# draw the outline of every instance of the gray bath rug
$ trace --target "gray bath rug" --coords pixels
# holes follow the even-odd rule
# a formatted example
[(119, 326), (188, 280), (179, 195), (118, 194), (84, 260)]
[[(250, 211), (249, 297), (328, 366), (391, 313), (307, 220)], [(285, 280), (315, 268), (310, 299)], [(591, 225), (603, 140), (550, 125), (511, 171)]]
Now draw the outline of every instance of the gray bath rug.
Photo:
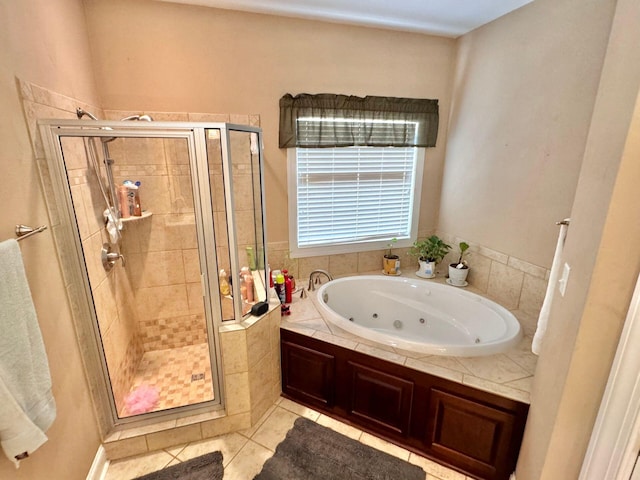
[(224, 472), (223, 465), (223, 457), (221, 452), (219, 451), (200, 456), (170, 467), (139, 477), (133, 480), (222, 480)]
[(294, 426), (287, 434), (286, 438), (277, 446), (275, 454), (264, 465), (262, 470), (253, 480), (326, 480), (330, 479), (343, 480), (425, 480), (426, 472), (417, 466), (365, 445), (300, 416), (295, 422)]

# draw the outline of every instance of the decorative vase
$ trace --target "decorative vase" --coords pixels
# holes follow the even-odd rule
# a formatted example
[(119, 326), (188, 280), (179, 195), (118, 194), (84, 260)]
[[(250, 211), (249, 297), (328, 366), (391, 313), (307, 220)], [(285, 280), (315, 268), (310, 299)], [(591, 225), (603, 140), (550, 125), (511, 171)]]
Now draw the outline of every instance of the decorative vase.
[(400, 261), (398, 255), (385, 255), (383, 258), (383, 273), (387, 275), (400, 275)]
[(416, 276), (423, 278), (434, 278), (436, 275), (435, 267), (437, 262), (430, 261), (432, 262), (422, 260), (418, 260), (419, 264), (419, 268), (416, 272)]
[(469, 267), (465, 265), (461, 268), (457, 268), (458, 264), (454, 263), (449, 265), (449, 283), (454, 286), (466, 286), (467, 284), (466, 279), (469, 271)]

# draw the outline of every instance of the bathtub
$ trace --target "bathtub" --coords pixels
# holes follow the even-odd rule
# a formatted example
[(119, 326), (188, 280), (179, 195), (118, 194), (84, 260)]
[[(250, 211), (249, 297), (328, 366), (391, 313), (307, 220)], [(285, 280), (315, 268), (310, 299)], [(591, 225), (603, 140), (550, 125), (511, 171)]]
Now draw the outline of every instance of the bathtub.
[(397, 277), (373, 276), (348, 277), (334, 280), (322, 285), (312, 299), (325, 320), (350, 333), (385, 345), (419, 353), (449, 356), (479, 356), (496, 354), (507, 350), (518, 344), (522, 336), (520, 324), (513, 314), (503, 307), (488, 299), (460, 288), (425, 280)]

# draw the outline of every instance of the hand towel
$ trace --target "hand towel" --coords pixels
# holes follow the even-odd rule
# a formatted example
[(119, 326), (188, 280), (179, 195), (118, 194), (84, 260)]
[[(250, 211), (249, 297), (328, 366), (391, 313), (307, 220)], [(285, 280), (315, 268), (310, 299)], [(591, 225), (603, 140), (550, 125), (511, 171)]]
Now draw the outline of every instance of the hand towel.
[(44, 443), (47, 439), (45, 432), (53, 422), (56, 414), (55, 403), (51, 391), (51, 381), (48, 362), (18, 243), (12, 239), (0, 243), (0, 444), (8, 458), (18, 465), (17, 456), (26, 452), (30, 454)]
[(536, 331), (532, 343), (532, 353), (539, 355), (542, 344), (547, 327), (551, 306), (560, 274), (564, 244), (568, 227), (568, 219), (560, 225), (560, 230), (554, 255), (548, 283), (542, 307), (540, 312)]

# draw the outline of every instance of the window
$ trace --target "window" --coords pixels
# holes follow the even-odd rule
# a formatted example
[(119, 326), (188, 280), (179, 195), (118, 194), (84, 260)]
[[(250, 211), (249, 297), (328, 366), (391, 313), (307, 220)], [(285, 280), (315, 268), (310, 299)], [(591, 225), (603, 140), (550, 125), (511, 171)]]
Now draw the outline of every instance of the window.
[(385, 97), (360, 97), (331, 94), (286, 94), (280, 100), (279, 147), (288, 149), (289, 215), (291, 257), (298, 257), (383, 249), (395, 237), (397, 247), (410, 246), (417, 234), (424, 148), (435, 146), (438, 129), (438, 100)]
[[(353, 146), (330, 148), (297, 148), (289, 150), (290, 247), (292, 256), (296, 257), (379, 249), (383, 249), (392, 238), (398, 238), (397, 246), (409, 246), (417, 237), (417, 224), (420, 196), (424, 150), (416, 147), (377, 147)], [(385, 129), (399, 127), (391, 122), (377, 121), (372, 130), (375, 137), (377, 131), (384, 133)], [(330, 128), (339, 129), (345, 119), (324, 119), (323, 123), (331, 123)], [(298, 136), (304, 135), (306, 119), (299, 119)], [(400, 127), (411, 130), (416, 128), (405, 123)]]

